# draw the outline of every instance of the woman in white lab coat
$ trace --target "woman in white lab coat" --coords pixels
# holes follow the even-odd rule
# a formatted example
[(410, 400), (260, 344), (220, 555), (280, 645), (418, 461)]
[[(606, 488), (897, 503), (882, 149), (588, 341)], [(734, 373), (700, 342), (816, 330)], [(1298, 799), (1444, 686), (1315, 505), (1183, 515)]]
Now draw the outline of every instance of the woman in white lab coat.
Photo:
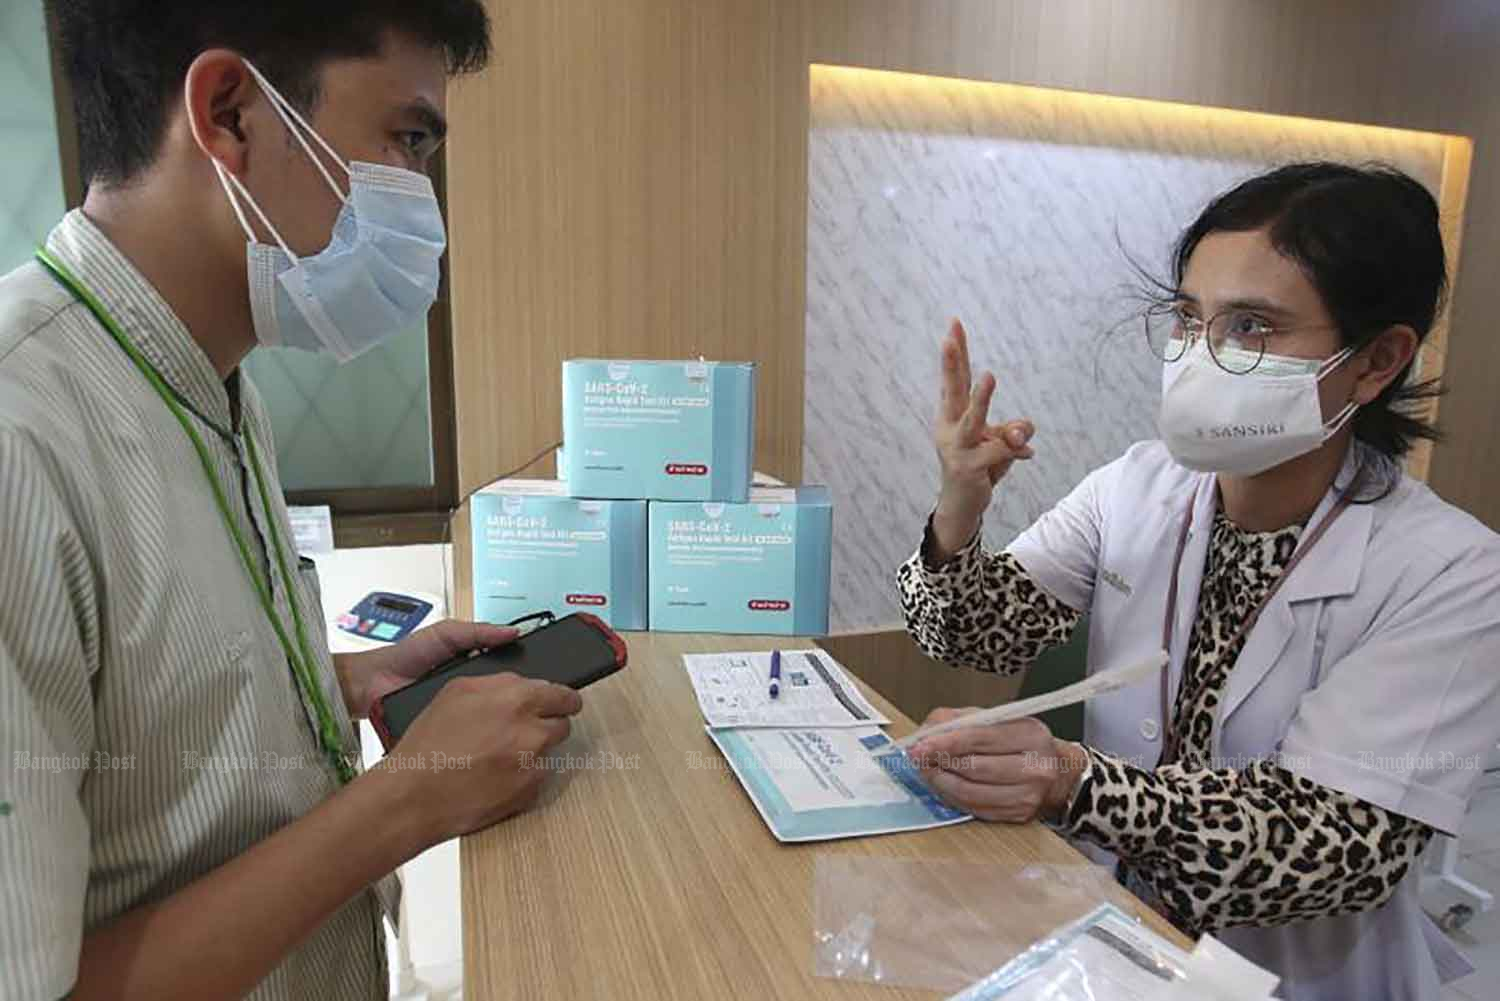
[(1120, 867), (1122, 878), (1189, 934), (1211, 932), (1283, 978), (1280, 995), (1299, 1001), (1407, 1001), (1434, 998), (1459, 961), (1417, 902), (1418, 857), (1435, 831), (1455, 832), (1500, 726), (1500, 538), (1402, 473), (1398, 462), (1417, 438), (1434, 436), (1412, 408), (1433, 388), (1409, 383), (1413, 358), (1440, 310), (1446, 275), (1436, 202), (1418, 183), (1396, 171), (1301, 163), (1254, 178), (1215, 199), (1179, 240), (1172, 274), (1145, 317), (1146, 342), (1164, 362), (1161, 440), (1141, 443), (1090, 476), (1001, 553), (984, 551), (977, 532), (994, 488), (1014, 461), (1033, 459), (1031, 422), (987, 423), (995, 377), (971, 383), (965, 333), (957, 323), (943, 346), (944, 387), (936, 435), (943, 471), (942, 493), (920, 549), (898, 574), (910, 632), (931, 655), (950, 663), (1006, 673), (1024, 670), (1043, 648), (1064, 641), (1087, 612), (1090, 671), (1138, 661), (1165, 647), (1171, 659), (1163, 678), (1089, 703), (1084, 744), (1056, 740), (1037, 720), (959, 730), (920, 743), (912, 753), (939, 794), (989, 821), (1047, 820)]

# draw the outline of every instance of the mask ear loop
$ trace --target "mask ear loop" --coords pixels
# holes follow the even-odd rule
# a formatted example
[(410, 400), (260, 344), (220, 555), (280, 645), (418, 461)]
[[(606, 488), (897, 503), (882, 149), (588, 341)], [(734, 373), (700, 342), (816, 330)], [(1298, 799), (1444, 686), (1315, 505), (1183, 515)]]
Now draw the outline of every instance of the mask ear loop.
[(269, 82), (248, 60), (244, 60), (245, 65), (262, 89), (273, 109), (282, 120), (288, 131), (308, 155), (340, 202), (347, 202), (347, 197), (334, 180), (321, 159), (308, 143), (301, 130), (306, 131), (346, 174), (350, 174), (349, 167), (337, 153), (305, 120), (301, 115)]
[(1352, 418), (1359, 409), (1360, 405), (1350, 400), (1329, 425), (1325, 425), (1324, 440), (1326, 440), (1339, 432)]
[(1320, 366), (1317, 375), (1319, 380), (1337, 368), (1350, 358), (1356, 351), (1355, 345), (1349, 345), (1324, 361)]
[[(1324, 435), (1325, 441), (1340, 431), (1351, 419), (1358, 410), (1360, 405), (1350, 400), (1329, 424), (1325, 424)], [(1336, 369), (1356, 353), (1356, 346), (1350, 345), (1329, 358), (1320, 366), (1317, 378), (1319, 382), (1328, 374)]]
[(258, 242), (235, 195), (236, 191), (252, 209), (257, 217), (282, 250), (294, 264), (300, 264), (299, 258), (288, 246), (255, 201), (238, 177), (228, 170), (217, 160), (212, 161), (230, 204), (251, 243)]

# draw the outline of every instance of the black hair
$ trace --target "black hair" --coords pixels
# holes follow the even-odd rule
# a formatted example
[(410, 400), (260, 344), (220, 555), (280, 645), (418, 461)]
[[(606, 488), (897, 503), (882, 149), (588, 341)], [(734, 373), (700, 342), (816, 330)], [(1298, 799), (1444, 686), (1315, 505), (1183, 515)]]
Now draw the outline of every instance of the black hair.
[[(1393, 325), (1409, 325), (1422, 342), (1430, 332), (1446, 300), (1448, 280), (1437, 202), (1424, 185), (1397, 169), (1384, 165), (1353, 166), (1328, 162), (1309, 162), (1283, 166), (1244, 181), (1215, 198), (1179, 238), (1172, 257), (1174, 284), (1179, 289), (1192, 254), (1203, 238), (1217, 231), (1241, 232), (1266, 228), (1272, 247), (1299, 266), (1313, 284), (1339, 330), (1344, 344), (1358, 347)], [(1443, 393), (1437, 379), (1409, 383), (1409, 364), (1374, 401), (1360, 408), (1353, 419), (1354, 437), (1375, 449), (1393, 465), (1420, 439), (1439, 441), (1442, 434), (1424, 418), (1427, 401)]]
[(301, 0), (50, 0), (75, 108), (83, 181), (116, 184), (128, 181), (154, 162), (189, 66), (201, 52), (218, 46), (234, 50), (252, 61), (300, 111), (307, 113), (317, 101), (321, 68), (328, 59), (376, 57), (388, 31), (404, 34), (443, 51), (450, 74), (482, 69), (490, 56), (489, 21), (481, 0), (327, 0), (314, 4)]

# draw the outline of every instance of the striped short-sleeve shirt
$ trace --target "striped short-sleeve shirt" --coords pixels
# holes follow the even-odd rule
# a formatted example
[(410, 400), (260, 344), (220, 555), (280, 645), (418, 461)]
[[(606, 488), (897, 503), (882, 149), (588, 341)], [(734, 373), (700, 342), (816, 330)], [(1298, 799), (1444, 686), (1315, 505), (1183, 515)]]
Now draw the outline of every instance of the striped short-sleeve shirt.
[[(303, 695), (220, 514), (196, 451), (162, 400), (93, 315), (35, 261), (0, 279), (0, 997), (52, 1001), (72, 988), (84, 934), (129, 910), (168, 897), (303, 815), (338, 790), (337, 778), (315, 739), (315, 713)], [(276, 474), (268, 420), (251, 383), (238, 372), (223, 381), (167, 303), (97, 227), (75, 210), (50, 235), (47, 247), (97, 298), (188, 407), (237, 521), (284, 623), (293, 623), (290, 602), (299, 601), (321, 684), (348, 748), (358, 748), (322, 632), (315, 570), (284, 553), (295, 577), (287, 590), (269, 549), (273, 522), (285, 546), (292, 537)], [(255, 999), (373, 999), (386, 996), (379, 895), (373, 886), (336, 912), (256, 988)], [(254, 435), (271, 505), (262, 505), (244, 442)]]

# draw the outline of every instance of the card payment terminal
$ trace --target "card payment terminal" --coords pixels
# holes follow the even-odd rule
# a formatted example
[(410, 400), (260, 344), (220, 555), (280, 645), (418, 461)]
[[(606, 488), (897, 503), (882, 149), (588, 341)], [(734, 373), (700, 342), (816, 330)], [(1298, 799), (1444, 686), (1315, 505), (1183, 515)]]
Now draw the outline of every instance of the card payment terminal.
[(336, 624), (340, 630), (365, 639), (388, 643), (394, 643), (404, 638), (423, 623), (434, 608), (434, 604), (422, 597), (383, 591), (373, 591), (368, 594), (351, 609), (338, 617)]

